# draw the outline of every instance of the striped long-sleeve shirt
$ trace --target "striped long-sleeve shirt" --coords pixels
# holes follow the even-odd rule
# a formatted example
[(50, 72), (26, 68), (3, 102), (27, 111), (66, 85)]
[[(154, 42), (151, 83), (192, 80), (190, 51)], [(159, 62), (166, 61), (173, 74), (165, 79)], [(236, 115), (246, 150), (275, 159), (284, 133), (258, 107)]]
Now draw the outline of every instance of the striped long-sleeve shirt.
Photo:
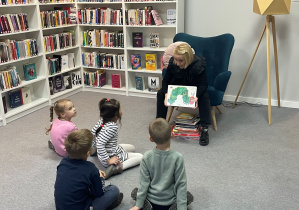
[(128, 159), (128, 153), (117, 143), (118, 139), (118, 127), (116, 123), (115, 122), (111, 122), (105, 123), (100, 132), (96, 135), (96, 131), (102, 124), (102, 119), (100, 119), (93, 128), (92, 131), (93, 136), (94, 134), (94, 140), (96, 144), (97, 150), (97, 154), (100, 161), (104, 167), (108, 167), (109, 166), (107, 162), (107, 160), (114, 156), (117, 156), (120, 160), (122, 162)]

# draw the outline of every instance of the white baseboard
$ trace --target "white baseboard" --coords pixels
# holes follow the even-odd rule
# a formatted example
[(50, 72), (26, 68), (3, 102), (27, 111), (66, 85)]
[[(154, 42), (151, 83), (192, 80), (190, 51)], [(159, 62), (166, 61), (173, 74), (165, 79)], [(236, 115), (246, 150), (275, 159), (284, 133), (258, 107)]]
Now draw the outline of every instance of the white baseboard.
[[(268, 105), (268, 99), (266, 98), (261, 98), (245, 97), (239, 96), (237, 102), (241, 102), (243, 101), (254, 104), (256, 103), (260, 103), (263, 105)], [(280, 100), (280, 103), (281, 107), (292, 108), (299, 108), (299, 102), (290, 101)], [(224, 101), (230, 101), (234, 102), (236, 98), (236, 96), (230, 95), (224, 95)], [(278, 106), (278, 101), (273, 99), (271, 99), (271, 105), (274, 106)]]

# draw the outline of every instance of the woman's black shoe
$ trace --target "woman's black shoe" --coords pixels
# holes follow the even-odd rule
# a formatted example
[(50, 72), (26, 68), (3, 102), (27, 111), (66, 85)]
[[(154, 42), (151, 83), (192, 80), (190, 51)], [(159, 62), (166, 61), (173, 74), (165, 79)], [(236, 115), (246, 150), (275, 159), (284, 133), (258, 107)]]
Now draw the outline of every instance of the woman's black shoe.
[(202, 126), (201, 131), (201, 135), (199, 140), (199, 144), (202, 146), (207, 146), (209, 143), (209, 137), (208, 130), (207, 128), (203, 128)]

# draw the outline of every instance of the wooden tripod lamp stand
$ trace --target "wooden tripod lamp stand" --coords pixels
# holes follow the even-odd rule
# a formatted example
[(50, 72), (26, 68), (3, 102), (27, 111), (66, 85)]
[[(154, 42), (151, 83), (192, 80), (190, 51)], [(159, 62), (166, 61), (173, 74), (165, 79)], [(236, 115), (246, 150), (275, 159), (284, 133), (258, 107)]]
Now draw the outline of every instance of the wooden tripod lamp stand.
[(278, 62), (277, 51), (276, 36), (275, 23), (275, 19), (274, 15), (290, 14), (290, 10), (291, 0), (254, 0), (253, 8), (253, 12), (262, 15), (266, 15), (266, 21), (265, 26), (263, 30), (252, 58), (238, 93), (233, 105), (234, 108), (237, 101), (240, 93), (245, 81), (251, 66), (254, 59), (259, 46), (266, 29), (267, 39), (267, 70), (268, 92), (268, 122), (270, 126), (272, 122), (271, 115), (271, 86), (270, 69), (271, 71), (270, 62), (270, 24), (272, 24), (273, 45), (274, 51), (275, 66), (276, 76), (277, 96), (278, 102), (278, 107), (280, 107), (280, 98), (279, 83)]

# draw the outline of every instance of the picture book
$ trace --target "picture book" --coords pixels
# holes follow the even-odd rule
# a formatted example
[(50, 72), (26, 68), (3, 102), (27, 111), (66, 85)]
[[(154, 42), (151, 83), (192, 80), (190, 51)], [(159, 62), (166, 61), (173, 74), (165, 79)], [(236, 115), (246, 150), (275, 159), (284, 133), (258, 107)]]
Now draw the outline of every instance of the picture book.
[(137, 76), (136, 74), (135, 78), (136, 84), (136, 89), (139, 90), (144, 90), (145, 89), (145, 85), (144, 76)]
[(30, 88), (28, 87), (23, 87), (22, 90), (22, 94), (23, 104), (27, 104), (31, 102), (31, 95)]
[(20, 89), (16, 90), (14, 90), (9, 92), (9, 96), (10, 106), (11, 108), (15, 108), (20, 106), (23, 105), (22, 94), (22, 90)]
[(159, 48), (159, 33), (150, 33), (150, 47), (153, 48)]
[(145, 54), (146, 68), (146, 70), (156, 70), (157, 68), (157, 54)]
[(61, 55), (61, 71), (63, 71), (69, 69), (68, 55)]
[(33, 80), (31, 79), (35, 79), (37, 78), (36, 74), (36, 70), (35, 63), (32, 63), (28, 64), (24, 64), (23, 66), (24, 76), (26, 81)]
[(71, 89), (72, 87), (72, 80), (70, 75), (63, 75), (63, 82), (65, 89)]
[(153, 10), (151, 11), (155, 24), (155, 25), (159, 26), (157, 25), (163, 25), (162, 19), (161, 18), (158, 12), (156, 11), (158, 10)]
[(58, 75), (54, 77), (54, 84), (53, 82), (54, 86), (54, 93), (56, 93), (63, 90), (64, 88), (63, 84), (63, 80), (62, 75)]
[(167, 104), (169, 106), (189, 107), (195, 107), (196, 95), (197, 91), (197, 87), (195, 86), (182, 86), (172, 85), (168, 85)]
[(75, 66), (75, 57), (74, 53), (69, 53), (67, 54), (68, 56), (68, 68), (74, 68)]
[(77, 72), (72, 72), (72, 83), (73, 87), (75, 85), (82, 85), (82, 78), (80, 72), (81, 71), (75, 71)]
[(141, 55), (139, 54), (134, 54), (136, 55), (131, 55), (131, 59), (132, 67), (133, 70), (140, 70), (142, 69), (141, 64)]
[(148, 90), (151, 92), (158, 92), (158, 91), (160, 88), (160, 78), (155, 76), (149, 76), (148, 79)]
[(121, 80), (121, 74), (111, 74), (111, 78), (112, 88), (121, 88), (122, 85)]
[(166, 16), (167, 20), (167, 25), (175, 25), (176, 23), (176, 9), (167, 9), (167, 18)]
[(143, 33), (141, 32), (132, 32), (132, 39), (133, 47), (143, 47)]

